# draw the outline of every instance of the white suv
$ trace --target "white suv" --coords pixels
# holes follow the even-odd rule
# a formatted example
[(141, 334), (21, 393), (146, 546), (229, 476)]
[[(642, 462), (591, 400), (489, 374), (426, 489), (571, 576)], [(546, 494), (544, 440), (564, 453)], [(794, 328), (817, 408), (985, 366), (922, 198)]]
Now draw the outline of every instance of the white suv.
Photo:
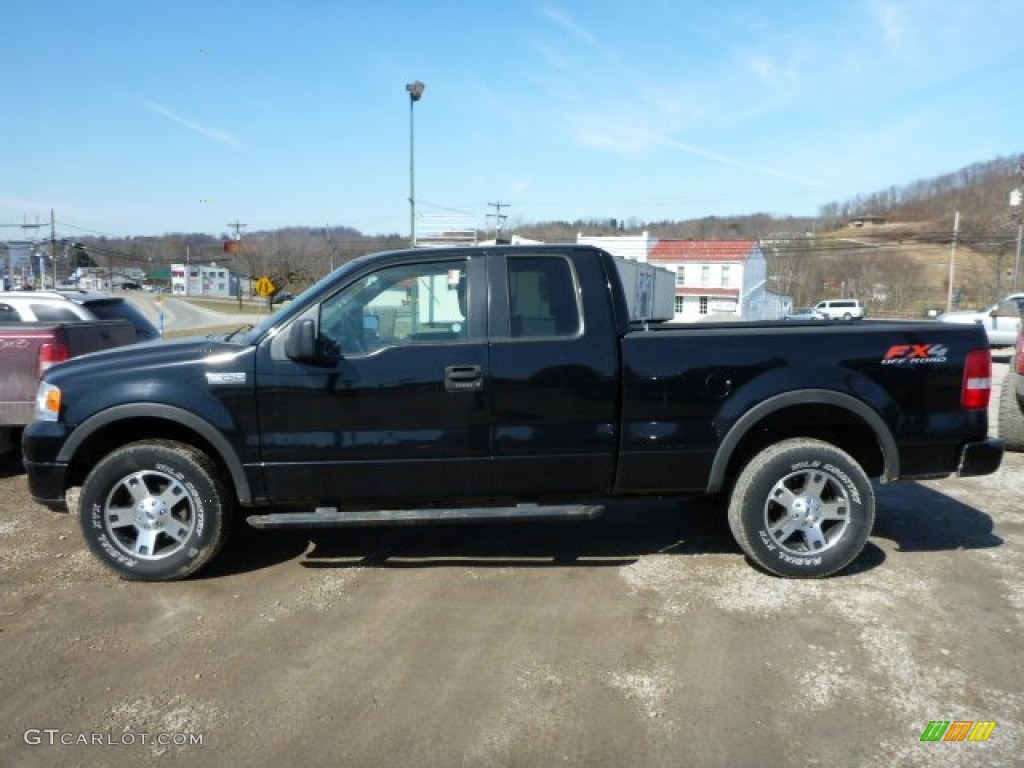
[(857, 319), (862, 319), (865, 315), (865, 308), (862, 302), (856, 299), (834, 299), (819, 302), (814, 309), (829, 319), (842, 319), (846, 320)]

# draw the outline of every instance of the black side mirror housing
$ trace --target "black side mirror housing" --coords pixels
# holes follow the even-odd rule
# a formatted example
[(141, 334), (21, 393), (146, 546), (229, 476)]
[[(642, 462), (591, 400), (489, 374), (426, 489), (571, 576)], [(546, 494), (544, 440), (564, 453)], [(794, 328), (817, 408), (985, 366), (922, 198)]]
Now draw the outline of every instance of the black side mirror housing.
[(299, 361), (313, 361), (318, 359), (315, 324), (312, 318), (304, 318), (292, 325), (285, 346), (285, 353), (288, 358)]

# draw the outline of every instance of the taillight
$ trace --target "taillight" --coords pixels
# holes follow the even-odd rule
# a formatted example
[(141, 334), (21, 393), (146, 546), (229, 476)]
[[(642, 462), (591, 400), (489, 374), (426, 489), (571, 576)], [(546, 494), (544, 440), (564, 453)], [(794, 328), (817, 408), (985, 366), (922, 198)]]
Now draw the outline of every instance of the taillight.
[(1018, 335), (1015, 354), (1017, 374), (1024, 375), (1024, 320), (1022, 320), (1022, 330)]
[(68, 346), (62, 342), (55, 342), (53, 343), (45, 343), (40, 346), (38, 354), (38, 375), (41, 376), (49, 368), (54, 364), (68, 360), (70, 357), (70, 352)]
[(970, 410), (980, 410), (987, 409), (989, 404), (992, 385), (992, 367), (990, 350), (975, 350), (967, 354), (964, 372), (961, 401), (964, 408)]

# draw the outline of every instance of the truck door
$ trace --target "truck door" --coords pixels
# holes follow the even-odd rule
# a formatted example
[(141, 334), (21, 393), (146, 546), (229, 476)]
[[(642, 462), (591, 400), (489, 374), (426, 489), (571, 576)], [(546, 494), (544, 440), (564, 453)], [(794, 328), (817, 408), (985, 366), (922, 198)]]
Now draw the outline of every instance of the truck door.
[(589, 253), (577, 263), (569, 253), (519, 247), (491, 253), (488, 265), (491, 294), (490, 311), (490, 377), (488, 383), (492, 407), (493, 479), (495, 492), (527, 499), (535, 495), (605, 493), (613, 486), (618, 428), (618, 340), (611, 324), (607, 282), (601, 263)]
[(422, 255), (381, 263), (301, 315), (294, 321), (312, 320), (316, 326), (316, 357), (303, 362), (287, 358), (284, 338), (268, 340), (260, 351), (257, 379), (261, 450), (268, 496), (275, 501), (313, 500), (322, 504), (390, 499), (422, 502), (459, 496), (472, 497), (489, 492), (489, 413), (484, 378), (487, 363), (485, 275), (485, 259), (445, 253), (425, 262)]

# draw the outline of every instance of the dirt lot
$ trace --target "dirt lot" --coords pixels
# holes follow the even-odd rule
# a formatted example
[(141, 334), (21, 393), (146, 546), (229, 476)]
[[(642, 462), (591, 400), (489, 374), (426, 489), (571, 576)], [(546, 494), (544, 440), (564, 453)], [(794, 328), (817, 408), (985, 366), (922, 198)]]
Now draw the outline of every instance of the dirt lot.
[[(31, 504), (19, 464), (8, 460), (0, 472), (0, 766), (189, 765), (484, 766), (1019, 765), (1024, 748), (1024, 503), (1024, 455), (1016, 454), (992, 477), (903, 484), (881, 488), (879, 518), (869, 548), (848, 573), (820, 582), (785, 581), (761, 574), (744, 561), (716, 507), (703, 501), (620, 505), (598, 522), (261, 534), (242, 527), (227, 552), (202, 579), (163, 585), (121, 583), (86, 554), (73, 518)], [(986, 743), (921, 743), (921, 734), (932, 720), (993, 720), (999, 722)]]

